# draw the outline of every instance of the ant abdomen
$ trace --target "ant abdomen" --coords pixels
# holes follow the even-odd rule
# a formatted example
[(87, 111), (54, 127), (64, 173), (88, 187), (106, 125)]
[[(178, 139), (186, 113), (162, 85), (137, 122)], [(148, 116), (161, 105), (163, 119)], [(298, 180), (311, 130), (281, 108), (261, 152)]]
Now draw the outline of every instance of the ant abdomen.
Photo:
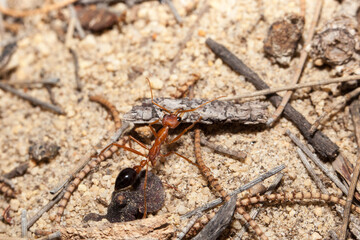
[(137, 172), (132, 168), (125, 168), (119, 173), (116, 179), (115, 186), (115, 191), (125, 188), (135, 183), (136, 177), (137, 179)]

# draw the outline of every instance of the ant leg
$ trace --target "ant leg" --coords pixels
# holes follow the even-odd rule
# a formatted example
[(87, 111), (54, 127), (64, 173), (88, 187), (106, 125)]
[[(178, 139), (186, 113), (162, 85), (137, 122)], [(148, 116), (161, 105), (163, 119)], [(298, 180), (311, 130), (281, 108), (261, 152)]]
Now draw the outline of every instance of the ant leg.
[(171, 144), (175, 142), (183, 135), (188, 131), (195, 126), (195, 124), (199, 122), (202, 118), (203, 117), (199, 117), (199, 119), (197, 120), (192, 124), (180, 133), (179, 135), (169, 142), (167, 142), (167, 144)]
[[(138, 140), (131, 136), (129, 136), (130, 140), (134, 141), (135, 142), (141, 146), (142, 147), (148, 150), (150, 149), (144, 144)], [(130, 144), (130, 141), (129, 142)]]
[(149, 84), (151, 95), (151, 99), (152, 103), (165, 111), (171, 114), (171, 111), (160, 105), (153, 100), (153, 95), (152, 90), (151, 83), (149, 79), (150, 78), (146, 78)]
[[(108, 148), (105, 149), (107, 149), (111, 147), (112, 146), (116, 146), (120, 148), (124, 148), (123, 149), (134, 153), (138, 155), (142, 156), (146, 158), (147, 156), (144, 154), (132, 148), (128, 147), (124, 145), (122, 145), (115, 143), (111, 143), (113, 144), (110, 144)], [(104, 152), (104, 151), (105, 150), (101, 151)]]
[(191, 164), (195, 166), (199, 166), (198, 165), (186, 157), (176, 152), (172, 151), (171, 152), (164, 154), (160, 154), (161, 157), (166, 157), (172, 154), (174, 154), (184, 159)]
[(155, 129), (151, 126), (159, 122), (161, 120), (159, 119), (155, 121), (150, 123), (149, 126), (155, 138), (157, 138), (157, 134), (155, 130)]
[(144, 181), (144, 210), (143, 219), (145, 219), (147, 215), (147, 209), (146, 194), (147, 179), (148, 175), (148, 162), (146, 162), (145, 180)]

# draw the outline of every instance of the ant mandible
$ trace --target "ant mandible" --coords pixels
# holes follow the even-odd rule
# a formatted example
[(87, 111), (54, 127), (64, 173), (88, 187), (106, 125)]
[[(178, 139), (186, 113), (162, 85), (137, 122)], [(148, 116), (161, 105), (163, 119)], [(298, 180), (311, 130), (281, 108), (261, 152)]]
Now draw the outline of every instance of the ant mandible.
[(166, 157), (172, 154), (176, 154), (178, 156), (195, 165), (191, 160), (182, 155), (172, 151), (166, 154), (161, 154), (160, 150), (163, 143), (171, 144), (177, 141), (183, 135), (192, 128), (203, 118), (200, 117), (193, 123), (188, 127), (181, 132), (177, 137), (170, 141), (168, 139), (169, 129), (174, 129), (180, 125), (181, 121), (181, 117), (185, 113), (194, 111), (202, 107), (207, 104), (216, 100), (223, 97), (223, 96), (214, 99), (206, 102), (202, 104), (195, 108), (186, 110), (177, 109), (173, 112), (160, 105), (153, 100), (153, 95), (150, 80), (147, 78), (150, 87), (151, 97), (151, 102), (158, 107), (168, 113), (163, 116), (163, 119), (161, 120), (162, 128), (156, 133), (155, 129), (151, 126), (161, 121), (160, 119), (159, 119), (149, 124), (150, 129), (155, 137), (155, 141), (150, 149), (145, 145), (141, 142), (131, 136), (129, 138), (140, 145), (142, 147), (148, 150), (148, 155), (144, 154), (130, 147), (129, 147), (115, 143), (113, 143), (107, 147), (104, 151), (109, 147), (113, 145), (123, 149), (137, 154), (146, 158), (146, 160), (142, 160), (140, 164), (135, 166), (132, 168), (126, 168), (121, 171), (118, 176), (115, 183), (115, 190), (119, 190), (125, 188), (134, 184), (141, 170), (146, 166), (146, 170), (144, 186), (144, 213), (143, 218), (145, 218), (147, 213), (146, 196), (146, 189), (148, 169), (148, 164), (150, 161), (152, 166), (156, 166), (156, 160), (158, 156)]

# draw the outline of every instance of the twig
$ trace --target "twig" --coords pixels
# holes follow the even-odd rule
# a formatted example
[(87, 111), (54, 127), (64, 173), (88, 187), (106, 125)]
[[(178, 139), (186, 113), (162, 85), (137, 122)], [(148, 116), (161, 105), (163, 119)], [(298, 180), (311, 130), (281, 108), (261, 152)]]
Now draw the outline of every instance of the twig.
[(215, 144), (208, 141), (203, 138), (201, 138), (200, 143), (205, 146), (214, 150), (217, 152), (224, 154), (236, 159), (240, 160), (244, 160), (247, 156), (247, 155), (245, 152), (241, 151), (237, 151), (230, 149), (228, 149), (220, 145)]
[[(199, 116), (203, 117), (199, 122), (203, 124), (228, 123), (257, 124), (266, 122), (267, 116), (267, 104), (259, 102), (249, 102), (238, 104), (232, 102), (216, 100), (197, 110), (187, 113), (181, 118), (183, 123), (192, 123), (198, 120)], [(164, 111), (151, 103), (151, 99), (144, 99), (141, 106), (135, 106), (127, 113), (123, 115), (123, 119), (137, 124), (149, 123), (158, 119), (162, 119), (164, 115)], [(203, 99), (191, 99), (185, 98), (179, 99), (159, 98), (155, 98), (154, 101), (168, 109), (188, 109), (195, 108), (207, 101)]]
[(25, 87), (29, 88), (38, 87), (42, 87), (47, 85), (51, 87), (55, 86), (61, 80), (58, 78), (48, 78), (41, 81), (26, 82), (20, 81), (8, 83), (7, 84), (13, 87)]
[(24, 208), (21, 213), (21, 236), (22, 238), (26, 238), (27, 236), (27, 212)]
[[(339, 147), (334, 143), (325, 135), (318, 130), (313, 136), (309, 132), (311, 125), (305, 118), (304, 116), (297, 111), (289, 104), (287, 104), (284, 111), (284, 115), (296, 125), (305, 138), (323, 158), (334, 159), (338, 154)], [(229, 65), (229, 67), (237, 73), (242, 75), (250, 82), (259, 90), (268, 89), (269, 87), (258, 75), (247, 66), (243, 62), (227, 49), (222, 45), (209, 38), (206, 41), (206, 43), (215, 54), (216, 56), (220, 57), (225, 64)], [(273, 105), (276, 106), (281, 102), (281, 97), (276, 94), (273, 94), (267, 97)]]
[[(358, 217), (355, 217), (352, 213), (350, 216), (350, 222), (349, 226), (350, 230), (354, 235), (356, 238), (356, 239), (360, 240), (360, 221)], [(340, 206), (336, 206), (336, 210), (342, 217), (343, 215), (344, 208)]]
[(44, 102), (28, 95), (15, 89), (11, 87), (6, 84), (0, 82), (0, 89), (7, 91), (13, 94), (30, 102), (31, 104), (39, 106), (47, 110), (49, 110), (59, 114), (64, 114), (64, 111), (59, 107), (49, 103)]
[(342, 77), (327, 79), (327, 80), (304, 83), (296, 84), (295, 85), (279, 87), (275, 88), (271, 88), (264, 90), (257, 91), (252, 93), (244, 94), (236, 96), (231, 96), (223, 98), (221, 99), (224, 101), (237, 100), (245, 98), (268, 95), (278, 92), (290, 90), (294, 90), (303, 88), (310, 87), (325, 85), (336, 83), (346, 82), (349, 81), (358, 80), (360, 79), (360, 75), (352, 75), (350, 76)]
[(299, 148), (296, 149), (296, 150), (302, 162), (312, 178), (317, 186), (321, 191), (321, 192), (325, 194), (329, 194), (329, 193), (326, 189), (324, 184), (323, 184), (321, 180), (317, 175), (307, 159), (303, 151)]
[[(63, 189), (66, 191), (64, 197), (60, 203), (59, 204), (58, 210), (56, 218), (56, 222), (59, 223), (61, 220), (62, 215), (69, 200), (72, 194), (77, 188), (81, 181), (86, 177), (88, 173), (100, 163), (113, 155), (113, 153), (117, 152), (119, 149), (116, 145), (112, 145), (110, 148), (111, 143), (100, 152), (103, 154), (99, 154), (95, 159), (90, 159), (93, 160), (88, 162), (84, 161), (85, 166), (77, 173), (73, 181), (68, 185), (66, 189)], [(120, 130), (120, 129), (124, 129), (122, 133), (124, 133), (123, 134), (129, 130), (128, 127), (132, 125), (125, 124), (123, 125), (127, 125), (127, 129), (122, 127), (115, 133), (118, 134)], [(120, 145), (124, 145), (126, 141), (126, 139), (120, 139), (117, 143)], [(71, 175), (69, 179), (74, 177), (73, 176), (75, 175)], [(113, 116), (115, 120), (117, 118)]]
[[(4, 47), (2, 52), (0, 56), (0, 73), (6, 66), (9, 62), (13, 54), (17, 48), (17, 43), (15, 42), (11, 42)], [(1, 8), (1, 3), (0, 6)]]
[(75, 19), (75, 27), (79, 35), (80, 39), (86, 38), (85, 37), (86, 35), (84, 29), (82, 27), (80, 22), (76, 11), (73, 4), (69, 4), (68, 7), (71, 17), (71, 18)]
[(319, 126), (325, 122), (327, 120), (328, 120), (334, 111), (338, 111), (344, 107), (351, 99), (359, 95), (360, 93), (360, 87), (348, 93), (343, 96), (341, 96), (335, 100), (333, 104), (322, 113), (316, 120), (312, 126), (310, 130), (311, 135), (312, 134), (317, 130)]
[[(284, 175), (284, 174), (281, 173), (277, 175), (275, 179), (267, 189), (265, 193), (267, 195), (272, 193), (278, 185)], [(244, 225), (237, 235), (235, 239), (236, 240), (241, 240), (242, 236), (246, 231), (249, 227), (249, 225), (250, 224), (246, 223)], [(261, 205), (255, 209), (253, 209), (251, 210), (250, 215), (254, 220), (259, 213), (261, 209), (262, 205)]]
[[(341, 228), (339, 239), (341, 240), (345, 240), (346, 238), (346, 234), (349, 221), (350, 214), (350, 210), (353, 199), (356, 186), (360, 172), (360, 158), (358, 157), (355, 168), (354, 168), (349, 189), (349, 193), (346, 200), (346, 204), (344, 210), (343, 224)], [(360, 102), (357, 100), (352, 103), (350, 109), (352, 117), (355, 130), (355, 133), (357, 141), (358, 149), (360, 148)]]
[(61, 200), (65, 193), (65, 189), (61, 192), (48, 203), (43, 207), (28, 221), (27, 228), (28, 230), (43, 214), (52, 208), (55, 204)]
[(3, 182), (13, 189), (15, 188), (15, 186), (11, 181), (10, 179), (4, 176), (0, 176), (0, 182)]
[[(86, 166), (88, 165), (90, 161), (94, 160), (92, 156), (97, 154), (97, 151), (93, 150), (89, 150), (84, 156), (82, 159), (81, 163), (76, 169), (76, 170), (69, 174), (68, 173), (68, 178), (63, 182), (57, 185), (57, 186), (50, 190), (50, 193), (53, 194), (57, 193), (59, 191), (64, 188), (65, 185), (74, 179), (77, 174)], [(112, 143), (118, 141), (116, 140), (132, 129), (134, 125), (130, 123), (126, 122), (124, 122), (120, 128), (114, 135), (106, 145), (107, 146), (108, 146)]]
[(30, 10), (18, 10), (6, 8), (0, 6), (0, 12), (5, 15), (8, 15), (14, 17), (20, 18), (29, 16), (37, 14), (42, 14), (55, 10), (62, 8), (77, 1), (78, 0), (64, 0), (64, 1), (45, 6), (41, 8)]
[(79, 76), (79, 67), (78, 56), (76, 52), (73, 48), (69, 48), (69, 50), (73, 58), (74, 66), (74, 70), (76, 85), (78, 87), (76, 87), (78, 91), (81, 91), (82, 88)]
[[(229, 197), (240, 193), (250, 188), (259, 183), (283, 170), (285, 166), (286, 165), (282, 164), (261, 175), (255, 179), (240, 187), (231, 193), (230, 193)], [(207, 210), (216, 206), (222, 203), (224, 201), (220, 198), (218, 198), (206, 204), (181, 216), (181, 219), (187, 218), (191, 217), (196, 214)]]
[(348, 190), (344, 184), (342, 183), (340, 179), (331, 172), (328, 169), (315, 154), (312, 153), (309, 148), (302, 143), (301, 143), (300, 139), (299, 139), (288, 130), (286, 130), (286, 133), (291, 139), (307, 156), (323, 171), (325, 175), (329, 177), (329, 179), (333, 181), (334, 182), (336, 186), (338, 186), (345, 195), (348, 195)]
[(187, 42), (191, 39), (193, 33), (196, 27), (199, 23), (201, 19), (204, 15), (210, 8), (208, 4), (204, 4), (206, 5), (199, 11), (197, 19), (195, 21), (191, 27), (190, 27), (188, 32), (184, 39), (180, 42), (179, 47), (179, 49), (174, 58), (170, 66), (169, 71), (171, 75), (173, 73), (177, 63), (179, 62), (181, 54), (185, 47)]
[(4, 182), (11, 186), (14, 186), (6, 182), (7, 179), (11, 179), (17, 177), (22, 176), (26, 173), (28, 168), (29, 168), (29, 163), (27, 162), (25, 163), (23, 163), (16, 167), (14, 169), (7, 173), (3, 175), (5, 181)]
[(175, 18), (177, 22), (177, 23), (182, 24), (182, 22), (183, 22), (181, 17), (178, 12), (173, 3), (172, 0), (161, 0), (161, 2), (166, 3), (169, 7)]
[(39, 240), (51, 240), (61, 238), (61, 232), (59, 231), (56, 232), (51, 234), (38, 239)]
[(306, 11), (306, 0), (300, 0), (300, 15), (304, 17), (305, 17)]
[(192, 237), (193, 240), (212, 239), (218, 239), (218, 238), (225, 228), (228, 227), (234, 213), (235, 208), (236, 204), (236, 196), (232, 196), (219, 210), (215, 217), (213, 217), (199, 233), (193, 239)]
[[(299, 62), (296, 66), (295, 73), (293, 78), (292, 85), (297, 83), (298, 82), (300, 78), (307, 58), (308, 54), (306, 50), (306, 46), (310, 44), (315, 32), (315, 28), (320, 17), (320, 15), (323, 3), (323, 0), (318, 0), (315, 8), (315, 12), (310, 26), (308, 35), (305, 41), (304, 47), (301, 52), (300, 54), (300, 58)], [(285, 107), (290, 99), (292, 95), (292, 91), (287, 91), (280, 104), (277, 108), (275, 112), (273, 113), (272, 117), (268, 119), (267, 124), (269, 126), (270, 126), (276, 121), (283, 111)]]

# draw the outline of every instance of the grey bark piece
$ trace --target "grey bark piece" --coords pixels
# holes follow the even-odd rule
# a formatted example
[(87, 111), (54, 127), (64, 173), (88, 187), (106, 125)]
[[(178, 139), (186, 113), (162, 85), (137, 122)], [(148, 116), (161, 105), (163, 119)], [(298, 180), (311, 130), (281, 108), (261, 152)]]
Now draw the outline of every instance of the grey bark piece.
[(233, 216), (236, 205), (236, 201), (237, 197), (236, 196), (232, 196), (232, 198), (222, 206), (214, 218), (202, 229), (198, 235), (193, 238), (193, 240), (208, 239), (217, 239), (225, 228), (228, 226)]
[[(182, 122), (189, 123), (195, 122), (201, 115), (202, 119), (200, 123), (206, 124), (223, 123), (261, 124), (266, 122), (267, 118), (267, 104), (257, 101), (238, 104), (228, 101), (222, 101), (216, 100), (192, 112), (185, 113), (182, 117)], [(163, 117), (166, 112), (151, 103), (151, 99), (144, 99), (144, 100), (141, 106), (134, 106), (130, 112), (124, 114), (123, 118), (124, 120), (138, 124), (150, 123), (158, 119)], [(160, 98), (155, 98), (155, 102), (171, 111), (178, 109), (190, 109), (195, 108), (208, 100), (194, 99), (191, 100), (187, 98), (180, 99)]]

